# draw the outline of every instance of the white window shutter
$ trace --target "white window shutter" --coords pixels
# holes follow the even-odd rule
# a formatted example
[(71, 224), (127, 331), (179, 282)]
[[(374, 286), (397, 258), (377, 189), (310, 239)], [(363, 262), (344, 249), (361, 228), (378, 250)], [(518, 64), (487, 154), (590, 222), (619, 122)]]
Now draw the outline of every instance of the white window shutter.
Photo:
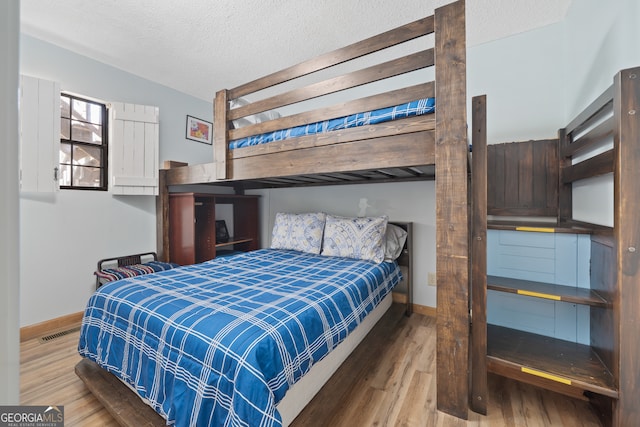
[(22, 75), (20, 79), (20, 190), (26, 192), (41, 192), (52, 193), (59, 190), (58, 172), (59, 168), (60, 136), (60, 88), (59, 83)]
[(113, 194), (130, 195), (158, 195), (159, 143), (159, 107), (113, 102), (110, 106), (110, 115), (109, 148), (110, 190)]

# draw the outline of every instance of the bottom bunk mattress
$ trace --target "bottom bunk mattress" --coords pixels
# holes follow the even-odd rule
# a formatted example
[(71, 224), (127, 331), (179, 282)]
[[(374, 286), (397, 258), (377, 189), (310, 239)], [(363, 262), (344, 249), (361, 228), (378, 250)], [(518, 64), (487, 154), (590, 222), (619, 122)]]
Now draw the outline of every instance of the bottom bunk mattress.
[(200, 264), (122, 280), (104, 285), (91, 297), (84, 315), (78, 351), (128, 384), (170, 423), (180, 426), (197, 425), (277, 426), (282, 422), (276, 407), (289, 388), (346, 337), (402, 278), (397, 263), (376, 263), (283, 250), (264, 249), (231, 257), (220, 258)]

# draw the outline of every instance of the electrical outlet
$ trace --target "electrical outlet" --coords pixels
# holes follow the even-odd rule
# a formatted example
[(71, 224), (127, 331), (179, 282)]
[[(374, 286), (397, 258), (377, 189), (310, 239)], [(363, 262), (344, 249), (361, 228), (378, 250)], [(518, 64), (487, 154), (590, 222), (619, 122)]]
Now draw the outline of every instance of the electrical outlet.
[(432, 272), (429, 272), (428, 275), (428, 285), (431, 286), (436, 286), (436, 273)]

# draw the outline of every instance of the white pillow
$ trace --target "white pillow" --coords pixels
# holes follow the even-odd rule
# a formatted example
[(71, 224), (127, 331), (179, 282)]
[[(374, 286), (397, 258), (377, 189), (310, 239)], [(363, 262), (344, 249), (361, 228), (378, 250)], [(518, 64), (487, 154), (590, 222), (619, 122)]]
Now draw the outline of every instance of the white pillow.
[(396, 225), (392, 224), (388, 224), (385, 235), (385, 261), (393, 261), (397, 259), (401, 254), (405, 244), (407, 236), (407, 231), (400, 227)]
[(272, 234), (271, 249), (288, 249), (315, 254), (319, 254), (321, 250), (323, 234), (325, 224), (326, 214), (322, 213), (306, 213), (302, 214), (282, 213), (277, 213)]
[(269, 110), (259, 113), (258, 112), (255, 116), (256, 123), (259, 123), (276, 119), (281, 117), (280, 113), (274, 110)]
[[(280, 114), (274, 110), (267, 111), (244, 117), (238, 118), (233, 121), (234, 128), (237, 129), (247, 126), (279, 118)], [(242, 98), (237, 98), (230, 101), (230, 109), (233, 109), (248, 105), (249, 103), (246, 99)]]
[(323, 240), (322, 255), (352, 258), (371, 261), (378, 263), (384, 261), (385, 250), (384, 239), (388, 220), (388, 216), (376, 217), (367, 217), (349, 218), (327, 215)]

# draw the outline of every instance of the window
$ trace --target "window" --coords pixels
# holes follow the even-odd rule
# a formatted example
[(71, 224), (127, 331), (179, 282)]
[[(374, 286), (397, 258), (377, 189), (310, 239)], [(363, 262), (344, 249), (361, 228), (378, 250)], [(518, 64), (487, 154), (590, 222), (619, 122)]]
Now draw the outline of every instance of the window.
[(60, 135), (59, 178), (60, 188), (68, 189), (107, 190), (107, 114), (106, 105), (98, 102), (92, 101), (68, 94), (61, 94), (60, 101), (61, 120)]

